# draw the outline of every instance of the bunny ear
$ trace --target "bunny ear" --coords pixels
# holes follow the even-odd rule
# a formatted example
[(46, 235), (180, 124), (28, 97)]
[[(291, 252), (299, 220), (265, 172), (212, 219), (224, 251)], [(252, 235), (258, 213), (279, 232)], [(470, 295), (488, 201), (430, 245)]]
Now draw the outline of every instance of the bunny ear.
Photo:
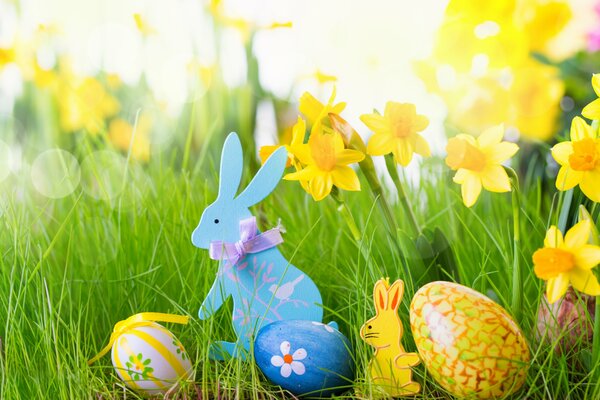
[(402, 280), (398, 279), (391, 286), (388, 291), (388, 302), (390, 310), (397, 310), (402, 299), (403, 293), (404, 285)]
[(233, 199), (239, 187), (243, 166), (243, 156), (241, 144), (238, 136), (234, 131), (228, 135), (225, 141), (222, 152), (220, 170), (220, 182), (218, 198)]
[(375, 283), (373, 292), (374, 300), (375, 307), (377, 312), (383, 311), (387, 308), (388, 298), (388, 294), (386, 285), (385, 280), (381, 279)]
[(256, 175), (250, 183), (238, 197), (236, 200), (245, 207), (249, 207), (256, 204), (262, 200), (273, 191), (281, 179), (288, 159), (287, 151), (284, 147), (280, 147), (271, 155), (259, 170)]

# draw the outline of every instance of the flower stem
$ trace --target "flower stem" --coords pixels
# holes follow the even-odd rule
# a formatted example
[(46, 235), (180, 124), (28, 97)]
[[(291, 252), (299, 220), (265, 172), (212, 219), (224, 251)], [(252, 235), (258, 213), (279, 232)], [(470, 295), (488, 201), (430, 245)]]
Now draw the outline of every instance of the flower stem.
[(512, 189), (512, 201), (513, 223), (513, 254), (512, 277), (512, 291), (511, 310), (517, 323), (521, 322), (523, 295), (523, 286), (522, 273), (520, 263), (520, 194), (518, 177), (515, 171), (511, 168), (505, 167), (511, 179)]
[(377, 202), (379, 208), (384, 217), (384, 220), (388, 229), (391, 234), (393, 239), (395, 239), (397, 235), (397, 231), (398, 227), (392, 210), (384, 194), (379, 180), (375, 171), (373, 162), (370, 156), (366, 156), (364, 160), (358, 164), (361, 169)]
[(597, 382), (600, 377), (600, 296), (596, 296), (595, 310), (594, 317), (593, 337), (592, 350), (592, 362), (591, 367), (594, 372), (592, 377), (592, 381)]
[(331, 192), (331, 196), (336, 202), (338, 206), (337, 209), (340, 213), (344, 219), (350, 230), (354, 240), (357, 242), (361, 241), (362, 237), (361, 233), (356, 224), (351, 212), (335, 186)]
[[(600, 377), (600, 296), (596, 296), (595, 303), (592, 349), (592, 360), (591, 367), (593, 371), (592, 382), (597, 382)], [(588, 213), (589, 218), (594, 226), (592, 238), (593, 236), (592, 244), (598, 245), (600, 240), (592, 217), (596, 214), (596, 210), (598, 203), (594, 202), (592, 206), (591, 213)], [(586, 211), (584, 207), (580, 205), (580, 221), (581, 217), (582, 211)]]
[(385, 155), (385, 161), (388, 172), (397, 190), (399, 200), (405, 212), (408, 217), (409, 222), (414, 233), (418, 236), (421, 234), (421, 229), (419, 224), (413, 211), (408, 197), (400, 180), (395, 161), (392, 154)]
[(333, 129), (341, 134), (345, 145), (350, 149), (359, 151), (365, 154), (365, 158), (359, 162), (359, 166), (367, 181), (375, 198), (380, 210), (383, 215), (386, 226), (395, 244), (398, 231), (398, 226), (391, 208), (384, 194), (371, 156), (367, 154), (367, 148), (363, 140), (350, 124), (337, 114), (333, 113), (329, 113), (330, 122)]

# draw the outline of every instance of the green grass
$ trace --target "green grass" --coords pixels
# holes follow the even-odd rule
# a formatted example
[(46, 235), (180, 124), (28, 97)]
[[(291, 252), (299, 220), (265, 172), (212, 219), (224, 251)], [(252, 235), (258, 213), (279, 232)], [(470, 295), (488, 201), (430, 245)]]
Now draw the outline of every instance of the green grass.
[[(0, 306), (0, 332), (4, 353), (0, 359), (2, 399), (138, 398), (137, 394), (124, 388), (113, 369), (108, 355), (91, 367), (85, 362), (105, 345), (115, 323), (137, 312), (152, 311), (189, 315), (193, 318), (188, 326), (170, 325), (195, 361), (196, 382), (184, 384), (176, 398), (283, 398), (285, 393), (268, 383), (253, 363), (208, 361), (208, 345), (215, 340), (235, 338), (230, 323), (231, 302), (209, 321), (199, 321), (195, 315), (216, 274), (217, 263), (191, 244), (190, 236), (203, 210), (216, 196), (218, 152), (224, 136), (215, 134), (204, 157), (190, 156), (188, 170), (182, 171), (178, 161), (185, 151), (158, 154), (147, 167), (132, 164), (124, 195), (107, 202), (91, 197), (80, 189), (65, 199), (50, 200), (37, 194), (22, 177), (15, 176), (2, 184), (0, 228)], [(401, 226), (400, 239), (388, 236), (379, 212), (364, 180), (362, 192), (343, 194), (365, 238), (358, 248), (331, 198), (316, 204), (295, 182), (282, 182), (273, 194), (254, 210), (264, 229), (276, 224), (279, 217), (287, 230), (281, 252), (316, 282), (323, 296), (325, 320), (337, 320), (341, 330), (350, 339), (356, 355), (357, 377), (355, 386), (340, 397), (353, 397), (357, 391), (368, 396), (372, 388), (362, 380), (372, 351), (359, 337), (359, 327), (374, 314), (371, 295), (374, 282), (383, 276), (406, 279), (407, 288), (400, 311), (405, 331), (403, 341), (407, 350), (415, 350), (408, 322), (408, 307), (415, 290), (428, 279), (422, 272), (444, 273), (424, 263), (408, 233), (409, 228), (398, 204), (393, 207)], [(456, 257), (459, 282), (494, 298), (508, 308), (511, 299), (512, 225), (510, 194), (483, 194), (476, 206), (469, 210), (462, 205), (458, 186), (453, 184), (442, 160), (434, 159), (424, 164), (420, 185), (409, 192), (419, 222), (430, 229), (442, 229)], [(582, 344), (569, 356), (558, 356), (549, 344), (540, 344), (533, 334), (536, 311), (543, 285), (531, 272), (531, 253), (541, 245), (551, 212), (551, 193), (540, 194), (539, 187), (532, 185), (523, 193), (521, 262), (524, 270), (523, 330), (531, 347), (532, 361), (526, 385), (515, 398), (541, 399), (600, 398), (600, 383), (591, 380), (589, 360)], [(427, 375), (422, 365), (415, 368), (416, 379), (423, 384), (423, 399), (451, 397)], [(412, 278), (404, 276), (403, 264), (409, 268)], [(246, 148), (246, 158), (255, 150)]]

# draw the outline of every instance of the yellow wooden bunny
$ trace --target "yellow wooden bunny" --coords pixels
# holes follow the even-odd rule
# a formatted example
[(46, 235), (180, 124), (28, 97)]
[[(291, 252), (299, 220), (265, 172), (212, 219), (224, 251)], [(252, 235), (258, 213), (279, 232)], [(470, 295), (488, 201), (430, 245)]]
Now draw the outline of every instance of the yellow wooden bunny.
[(402, 280), (397, 280), (390, 286), (387, 279), (379, 279), (374, 286), (374, 300), (376, 311), (376, 316), (367, 321), (361, 328), (361, 338), (376, 349), (374, 355), (369, 365), (369, 371), (373, 383), (391, 397), (414, 395), (420, 391), (420, 384), (412, 381), (412, 372), (410, 368), (420, 363), (418, 353), (406, 353), (401, 343), (403, 332), (402, 324), (397, 311), (402, 299), (404, 287)]

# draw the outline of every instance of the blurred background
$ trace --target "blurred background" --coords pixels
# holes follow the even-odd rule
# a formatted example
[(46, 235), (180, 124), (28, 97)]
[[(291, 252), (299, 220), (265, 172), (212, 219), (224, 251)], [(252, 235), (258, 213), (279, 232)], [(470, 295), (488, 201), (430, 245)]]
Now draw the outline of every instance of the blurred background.
[[(357, 120), (359, 115), (383, 108), (387, 100), (415, 103), (419, 112), (431, 120), (424, 134), (436, 154), (443, 155), (446, 137), (462, 131), (478, 135), (485, 127), (504, 122), (510, 140), (525, 142), (525, 154), (537, 154), (563, 134), (566, 122), (594, 97), (589, 81), (600, 62), (600, 7), (595, 0), (498, 0), (481, 3), (466, 0), (378, 1), (349, 3), (342, 0), (321, 1), (175, 0), (171, 2), (102, 0), (79, 2), (64, 0), (0, 1), (0, 179), (28, 178), (42, 195), (56, 198), (69, 195), (85, 176), (85, 161), (93, 152), (104, 151), (90, 160), (110, 165), (123, 162), (144, 164), (156, 160), (173, 159), (172, 165), (192, 169), (196, 160), (206, 155), (210, 141), (233, 130), (241, 132), (247, 151), (256, 151), (260, 145), (288, 140), (290, 128), (297, 118), (297, 99), (306, 90), (326, 102), (335, 84), (338, 100), (349, 103), (343, 115), (366, 139), (370, 132)], [(541, 155), (532, 168), (542, 177), (553, 167)], [(417, 161), (408, 169), (416, 174)], [(88, 190), (94, 192), (97, 178)]]

